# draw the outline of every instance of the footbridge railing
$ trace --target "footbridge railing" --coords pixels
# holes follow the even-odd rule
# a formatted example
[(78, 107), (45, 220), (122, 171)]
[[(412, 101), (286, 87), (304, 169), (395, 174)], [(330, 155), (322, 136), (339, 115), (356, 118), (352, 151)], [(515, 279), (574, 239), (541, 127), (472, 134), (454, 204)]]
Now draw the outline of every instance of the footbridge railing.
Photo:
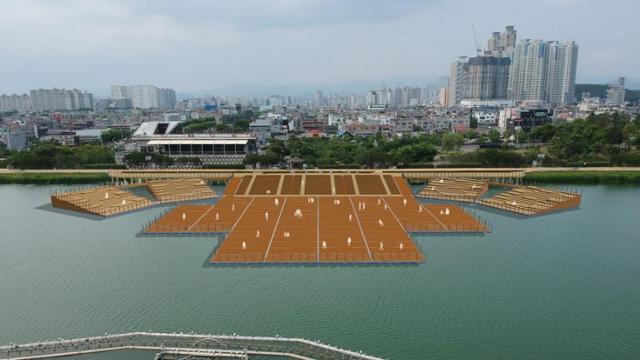
[(258, 337), (231, 335), (216, 335), (140, 332), (109, 335), (66, 340), (61, 339), (27, 344), (12, 344), (5, 346), (0, 346), (0, 359), (24, 360), (29, 359), (47, 359), (96, 353), (129, 350), (144, 350), (157, 352), (156, 359), (175, 359), (180, 357), (189, 356), (202, 358), (241, 359), (251, 359), (255, 357), (274, 357), (294, 359), (308, 359), (381, 360), (380, 358), (300, 338), (268, 337)]

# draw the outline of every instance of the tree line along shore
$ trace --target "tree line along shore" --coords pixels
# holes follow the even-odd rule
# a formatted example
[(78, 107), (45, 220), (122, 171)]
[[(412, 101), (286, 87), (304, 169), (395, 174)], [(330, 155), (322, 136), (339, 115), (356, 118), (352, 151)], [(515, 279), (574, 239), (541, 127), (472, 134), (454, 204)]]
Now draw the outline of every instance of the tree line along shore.
[[(534, 184), (619, 184), (640, 185), (640, 170), (625, 170), (617, 169), (615, 170), (599, 170), (595, 171), (583, 170), (579, 171), (563, 170), (540, 170), (533, 172), (527, 172), (523, 179), (523, 183)], [(111, 178), (107, 172), (50, 172), (43, 171), (39, 172), (10, 172), (0, 173), (0, 184), (34, 184), (38, 185), (57, 184), (96, 184), (110, 182)]]

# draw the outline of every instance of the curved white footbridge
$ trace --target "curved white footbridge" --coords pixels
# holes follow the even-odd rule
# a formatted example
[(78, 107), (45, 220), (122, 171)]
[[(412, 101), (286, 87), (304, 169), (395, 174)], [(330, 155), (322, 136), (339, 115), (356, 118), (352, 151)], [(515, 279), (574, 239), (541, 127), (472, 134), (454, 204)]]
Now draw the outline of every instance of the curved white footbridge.
[(238, 359), (269, 358), (310, 360), (311, 359), (382, 360), (380, 358), (353, 351), (338, 348), (313, 341), (299, 338), (267, 337), (258, 337), (231, 335), (217, 335), (140, 332), (118, 334), (65, 340), (61, 339), (36, 343), (22, 344), (13, 344), (6, 346), (0, 346), (0, 359), (24, 360), (29, 359), (49, 359), (118, 351), (139, 350), (155, 352), (155, 360), (200, 359)]

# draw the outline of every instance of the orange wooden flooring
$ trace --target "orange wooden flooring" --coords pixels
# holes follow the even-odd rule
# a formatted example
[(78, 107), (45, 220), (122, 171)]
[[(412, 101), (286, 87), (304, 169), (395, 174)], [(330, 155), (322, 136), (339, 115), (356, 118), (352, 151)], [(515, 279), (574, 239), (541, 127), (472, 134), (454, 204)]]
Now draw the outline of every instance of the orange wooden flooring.
[(319, 245), (319, 262), (367, 262), (372, 260), (371, 256), (360, 229), (359, 222), (351, 203), (348, 197), (338, 196), (340, 197), (323, 197), (319, 199), (319, 207), (320, 211), (319, 224), (319, 240), (326, 243), (326, 249), (321, 242)]
[(277, 206), (275, 199), (270, 197), (256, 197), (251, 199), (251, 202), (244, 212), (227, 237), (222, 243), (210, 260), (214, 263), (257, 263), (264, 262), (267, 250), (275, 229), (277, 221), (281, 214), (285, 202), (285, 198), (279, 198)]
[[(311, 188), (306, 188), (310, 177), (306, 176), (307, 184), (303, 184), (300, 178), (282, 178), (281, 190), (294, 192), (302, 190), (321, 193), (317, 195), (260, 196), (225, 196), (214, 205), (184, 205), (176, 208), (160, 218), (146, 229), (144, 233), (228, 233), (208, 260), (213, 264), (326, 263), (380, 264), (393, 263), (420, 263), (426, 258), (408, 233), (415, 232), (482, 232), (487, 230), (480, 222), (455, 205), (420, 204), (413, 197), (410, 189), (402, 179), (376, 178), (365, 178), (359, 182), (374, 191), (384, 182), (390, 193), (398, 193), (402, 196), (343, 195), (327, 196), (327, 183), (321, 178), (311, 178)], [(234, 194), (246, 182), (245, 178), (230, 181), (225, 194)], [(259, 185), (259, 193), (277, 186), (273, 179), (262, 178)], [(336, 190), (351, 187), (352, 176), (344, 179), (336, 177)], [(251, 188), (246, 184), (245, 191)]]
[(381, 197), (351, 197), (350, 200), (364, 234), (364, 238), (371, 253), (371, 257), (373, 261), (387, 262), (402, 261), (418, 262), (423, 260), (423, 256), (414, 243), (404, 230), (403, 226), (387, 205), (385, 209), (385, 200)]
[(313, 197), (287, 197), (284, 202), (284, 206), (281, 214), (277, 221), (276, 231), (274, 235), (270, 240), (265, 258), (265, 262), (316, 262), (318, 258), (318, 239), (317, 235), (318, 229), (318, 205), (317, 198)]

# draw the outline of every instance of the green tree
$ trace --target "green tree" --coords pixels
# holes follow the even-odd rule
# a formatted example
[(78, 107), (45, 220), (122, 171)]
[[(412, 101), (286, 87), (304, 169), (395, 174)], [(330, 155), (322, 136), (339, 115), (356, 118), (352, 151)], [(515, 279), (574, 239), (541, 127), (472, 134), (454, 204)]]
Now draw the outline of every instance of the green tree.
[(123, 161), (127, 166), (128, 167), (141, 167), (146, 166), (147, 162), (146, 158), (148, 154), (137, 151), (135, 152), (131, 152), (127, 154), (123, 157)]
[(471, 115), (469, 120), (470, 126), (468, 126), (472, 129), (477, 129), (478, 125), (478, 120), (475, 116)]
[(552, 124), (548, 123), (543, 125), (532, 128), (530, 132), (530, 139), (538, 141), (545, 143), (547, 143), (552, 139), (555, 134), (555, 128)]
[(491, 130), (488, 135), (488, 139), (490, 143), (500, 143), (501, 137), (500, 132), (496, 130)]
[(442, 140), (442, 149), (445, 151), (452, 151), (459, 150), (460, 148), (464, 143), (464, 139), (462, 135), (453, 133), (451, 133), (443, 135)]
[(111, 143), (123, 140), (129, 138), (131, 135), (131, 131), (128, 129), (116, 128), (112, 128), (114, 129), (109, 129), (103, 132), (101, 135), (102, 142), (107, 143)]

